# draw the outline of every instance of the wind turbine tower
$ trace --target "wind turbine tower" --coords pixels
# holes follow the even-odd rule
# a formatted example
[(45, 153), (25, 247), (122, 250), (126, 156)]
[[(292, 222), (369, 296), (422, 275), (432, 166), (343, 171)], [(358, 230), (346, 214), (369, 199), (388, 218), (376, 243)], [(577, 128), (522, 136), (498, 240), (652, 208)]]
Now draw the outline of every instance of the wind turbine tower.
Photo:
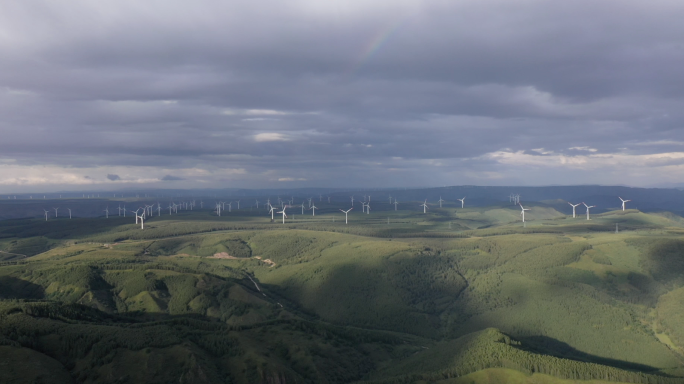
[(519, 202), (519, 204), (521, 208), (522, 221), (524, 224), (525, 220), (525, 211), (531, 210), (529, 209), (525, 209)]
[(345, 213), (345, 224), (348, 224), (348, 214), (353, 208), (353, 207), (349, 209), (350, 210), (345, 211), (341, 209), (339, 210)]
[(619, 198), (622, 202), (622, 211), (625, 211), (625, 203), (630, 201), (632, 200), (623, 200), (620, 196)]
[(581, 204), (584, 204), (586, 208), (587, 220), (590, 220), (590, 208), (596, 207), (594, 206), (589, 206), (585, 203), (584, 202)]
[(424, 203), (419, 206), (422, 206), (424, 208), (424, 212), (425, 214), (427, 209), (428, 209), (427, 201), (426, 199)]
[(276, 212), (283, 215), (283, 224), (285, 224), (285, 220), (287, 216), (285, 212), (285, 211), (287, 207), (288, 206), (284, 206), (282, 209), (282, 211)]
[(461, 201), (462, 205), (462, 208), (464, 208), (464, 201), (466, 197), (465, 197), (461, 199), (456, 199), (460, 201)]
[(441, 195), (439, 201), (438, 199), (439, 205), (439, 207), (442, 208), (442, 204), (444, 200), (441, 198)]
[(572, 205), (574, 204), (568, 202), (568, 204), (572, 206), (573, 212), (573, 218), (577, 217), (576, 216), (576, 207), (582, 204), (580, 203), (579, 203), (575, 205)]

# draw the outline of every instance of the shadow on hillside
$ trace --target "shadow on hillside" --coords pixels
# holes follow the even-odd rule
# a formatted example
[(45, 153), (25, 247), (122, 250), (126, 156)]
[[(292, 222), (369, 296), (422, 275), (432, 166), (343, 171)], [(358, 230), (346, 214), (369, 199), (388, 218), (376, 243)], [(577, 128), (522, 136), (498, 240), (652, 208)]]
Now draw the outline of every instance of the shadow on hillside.
[(44, 289), (42, 286), (17, 278), (9, 276), (0, 276), (0, 299), (40, 299), (44, 298)]
[(635, 363), (592, 355), (578, 350), (565, 343), (547, 336), (530, 336), (516, 338), (523, 344), (517, 348), (527, 351), (539, 354), (549, 355), (560, 358), (583, 362), (592, 363), (628, 370), (662, 375), (657, 368), (643, 364)]

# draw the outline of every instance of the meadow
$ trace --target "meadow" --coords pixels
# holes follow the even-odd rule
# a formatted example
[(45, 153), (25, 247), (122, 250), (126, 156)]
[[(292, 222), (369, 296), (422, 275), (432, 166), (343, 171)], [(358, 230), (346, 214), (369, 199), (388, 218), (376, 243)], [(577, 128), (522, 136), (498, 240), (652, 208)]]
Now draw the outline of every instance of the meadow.
[(462, 209), (458, 206), (432, 207), (425, 215), (417, 208), (395, 211), (388, 205), (368, 214), (352, 211), (347, 225), (338, 207), (322, 203), (315, 217), (294, 207), (285, 222), (255, 209), (234, 210), (219, 217), (207, 209), (150, 217), (142, 231), (131, 217), (60, 219), (15, 219), (0, 222), (0, 382), (88, 383), (165, 382), (198, 383), (471, 383), (502, 382), (539, 383), (602, 382), (683, 383), (684, 379), (684, 218), (668, 212), (612, 211), (575, 219), (547, 204), (531, 204), (523, 226), (516, 206), (502, 205)]

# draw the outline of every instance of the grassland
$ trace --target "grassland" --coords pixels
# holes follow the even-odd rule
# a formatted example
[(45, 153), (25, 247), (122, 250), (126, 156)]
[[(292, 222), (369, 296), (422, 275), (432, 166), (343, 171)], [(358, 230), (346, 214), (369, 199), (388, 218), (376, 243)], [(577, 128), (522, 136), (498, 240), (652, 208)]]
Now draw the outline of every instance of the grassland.
[[(684, 383), (684, 219), (671, 213), (647, 214), (632, 209), (573, 219), (546, 205), (532, 206), (524, 226), (519, 220), (519, 210), (508, 206), (433, 209), (428, 213), (389, 210), (351, 214), (348, 226), (343, 215), (324, 205), (317, 216), (291, 214), (283, 225), (260, 212), (245, 210), (217, 217), (205, 210), (151, 218), (143, 231), (128, 218), (37, 220), (4, 220), (0, 225), (0, 321), (0, 382), (62, 382), (309, 383), (509, 382), (532, 383), (607, 382)], [(39, 367), (22, 377), (29, 363)]]

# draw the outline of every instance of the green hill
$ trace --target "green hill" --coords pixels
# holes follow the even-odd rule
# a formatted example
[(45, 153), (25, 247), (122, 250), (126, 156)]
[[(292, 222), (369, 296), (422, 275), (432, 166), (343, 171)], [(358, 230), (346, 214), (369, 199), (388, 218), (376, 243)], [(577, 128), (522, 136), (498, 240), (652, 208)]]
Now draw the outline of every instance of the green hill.
[[(347, 226), (332, 214), (290, 217), (285, 225), (247, 212), (219, 218), (202, 211), (150, 219), (143, 230), (123, 218), (0, 222), (0, 271), (0, 354), (7, 369), (0, 370), (0, 382), (49, 382), (318, 383), (374, 382), (379, 383), (440, 382), (493, 382), (500, 379), (520, 382), (561, 383), (565, 380), (660, 383), (684, 382), (684, 317), (681, 303), (684, 296), (684, 219), (672, 214), (612, 211), (586, 218), (562, 215), (549, 204), (531, 204), (524, 225), (519, 221), (519, 209), (508, 206), (434, 209), (430, 212), (388, 211), (378, 215), (355, 213)], [(37, 366), (23, 377), (21, 367)]]

